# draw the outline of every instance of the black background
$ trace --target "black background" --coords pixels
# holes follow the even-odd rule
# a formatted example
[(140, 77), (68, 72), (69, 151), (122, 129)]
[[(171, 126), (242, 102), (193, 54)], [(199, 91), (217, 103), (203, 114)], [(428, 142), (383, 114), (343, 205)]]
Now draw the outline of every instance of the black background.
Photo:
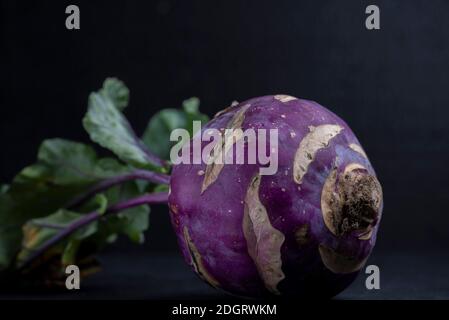
[[(137, 132), (142, 132), (149, 118), (161, 108), (179, 106), (184, 98), (197, 95), (202, 101), (202, 110), (212, 115), (233, 101), (269, 94), (284, 93), (317, 101), (341, 116), (353, 129), (367, 152), (383, 186), (385, 207), (376, 250), (387, 250), (397, 253), (449, 248), (449, 182), (449, 1), (311, 1), (1, 1), (0, 10), (0, 99), (0, 137), (1, 141), (0, 182), (7, 182), (23, 167), (33, 162), (40, 142), (45, 138), (60, 137), (87, 142), (88, 138), (81, 125), (89, 92), (98, 89), (106, 76), (118, 76), (131, 88), (131, 104), (126, 113)], [(153, 209), (146, 245), (147, 251), (174, 251), (176, 246), (165, 206), (158, 206)], [(365, 28), (365, 7), (373, 2), (381, 9), (381, 30), (370, 31)], [(81, 30), (65, 29), (65, 7), (70, 4), (78, 4), (81, 12)], [(117, 250), (129, 249), (125, 240), (116, 246)]]

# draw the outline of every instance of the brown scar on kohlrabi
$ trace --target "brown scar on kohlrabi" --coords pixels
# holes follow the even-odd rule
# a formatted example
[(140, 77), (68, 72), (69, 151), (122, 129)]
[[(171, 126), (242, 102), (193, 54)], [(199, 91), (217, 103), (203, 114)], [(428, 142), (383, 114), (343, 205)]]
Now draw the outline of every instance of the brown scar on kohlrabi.
[(310, 126), (309, 128), (310, 132), (302, 139), (295, 155), (293, 166), (293, 176), (294, 180), (297, 184), (301, 184), (304, 176), (307, 172), (309, 166), (313, 161), (318, 151), (328, 146), (331, 139), (338, 135), (343, 129), (341, 126), (333, 124), (324, 124), (316, 127)]
[(259, 199), (259, 188), (261, 180), (261, 176), (257, 174), (250, 183), (247, 191), (244, 203), (244, 213), (242, 225), (243, 231), (247, 244), (248, 252), (254, 263), (267, 289), (274, 294), (280, 294), (277, 288), (278, 283), (285, 278), (282, 267), (281, 247), (285, 240), (285, 236), (278, 230), (271, 225), (266, 209)]
[(333, 168), (326, 179), (321, 194), (321, 209), (325, 225), (335, 236), (341, 236), (355, 231), (359, 240), (370, 240), (374, 226), (377, 224), (382, 198), (382, 190), (380, 184), (375, 176), (369, 174), (365, 167), (358, 163), (350, 163), (344, 169), (342, 173), (338, 175), (336, 168)]
[(184, 240), (187, 245), (189, 252), (192, 264), (196, 273), (213, 287), (219, 287), (220, 285), (218, 281), (207, 271), (203, 263), (203, 260), (201, 255), (192, 240), (188, 231), (187, 227), (184, 227), (183, 230)]
[[(250, 106), (250, 104), (246, 104), (239, 109), (228, 123), (225, 129), (231, 129), (233, 134), (225, 135), (224, 140), (222, 137), (221, 143), (217, 143), (214, 147), (212, 153), (213, 153), (211, 163), (206, 166), (206, 168), (202, 185), (201, 192), (202, 193), (213, 183), (215, 182), (224, 166), (224, 156), (230, 148), (232, 148), (235, 143), (243, 137), (243, 132), (241, 128), (245, 118), (245, 113)], [(216, 160), (221, 158), (222, 159), (221, 163), (216, 163)]]
[(349, 143), (349, 148), (363, 156), (365, 158), (367, 158), (367, 156), (365, 152), (361, 146), (357, 144), (353, 143), (351, 143), (350, 145)]
[(289, 95), (281, 94), (277, 94), (279, 95), (275, 95), (274, 98), (275, 99), (284, 103), (294, 100), (297, 100), (297, 98)]
[(336, 251), (320, 243), (319, 247), (319, 251), (322, 261), (326, 268), (334, 273), (339, 274), (346, 274), (355, 272), (360, 270), (366, 262), (367, 258), (362, 259), (358, 259), (354, 257), (347, 256)]

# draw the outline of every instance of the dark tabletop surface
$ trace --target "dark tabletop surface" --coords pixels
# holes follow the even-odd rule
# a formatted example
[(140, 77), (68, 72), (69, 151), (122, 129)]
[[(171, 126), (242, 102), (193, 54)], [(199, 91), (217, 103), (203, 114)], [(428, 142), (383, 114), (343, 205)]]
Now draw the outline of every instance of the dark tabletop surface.
[[(183, 261), (179, 254), (173, 253), (160, 253), (148, 252), (141, 249), (124, 253), (106, 252), (100, 256), (103, 267), (102, 271), (82, 281), (80, 290), (56, 292), (16, 292), (9, 290), (0, 290), (0, 299), (124, 299), (169, 299), (206, 300), (227, 298), (228, 296), (212, 288), (200, 281)], [(365, 285), (366, 275), (362, 272), (350, 287), (334, 299), (449, 299), (449, 255), (442, 251), (422, 252), (416, 253), (390, 253), (374, 252), (367, 264), (379, 265), (380, 271), (380, 290), (366, 290)]]

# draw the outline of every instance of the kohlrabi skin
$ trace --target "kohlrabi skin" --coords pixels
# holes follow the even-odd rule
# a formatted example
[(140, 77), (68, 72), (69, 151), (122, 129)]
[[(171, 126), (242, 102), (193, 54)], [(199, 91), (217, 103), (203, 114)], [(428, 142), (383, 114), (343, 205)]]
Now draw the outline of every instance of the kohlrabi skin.
[[(179, 164), (174, 166), (170, 181), (169, 204), (171, 219), (183, 255), (186, 261), (202, 279), (214, 287), (239, 296), (255, 297), (276, 295), (334, 296), (347, 287), (365, 264), (374, 246), (382, 211), (382, 190), (367, 156), (354, 134), (344, 121), (318, 103), (285, 95), (276, 95), (250, 99), (222, 111), (201, 130), (203, 135), (210, 129), (278, 129), (279, 148), (273, 151), (268, 143), (265, 152), (277, 152), (278, 168), (274, 175), (260, 175), (260, 164)], [(209, 142), (202, 142), (203, 149)]]

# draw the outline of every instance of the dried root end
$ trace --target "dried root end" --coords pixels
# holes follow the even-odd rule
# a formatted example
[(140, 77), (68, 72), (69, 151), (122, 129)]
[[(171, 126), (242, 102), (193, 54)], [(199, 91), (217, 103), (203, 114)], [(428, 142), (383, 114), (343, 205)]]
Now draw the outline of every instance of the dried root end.
[(341, 175), (337, 176), (336, 169), (333, 169), (326, 180), (321, 195), (321, 207), (324, 221), (329, 230), (336, 236), (340, 236), (356, 231), (360, 240), (367, 240), (371, 238), (373, 228), (377, 224), (380, 206), (382, 199), (382, 192), (380, 184), (375, 176), (368, 174), (363, 166), (359, 164), (349, 164)]

